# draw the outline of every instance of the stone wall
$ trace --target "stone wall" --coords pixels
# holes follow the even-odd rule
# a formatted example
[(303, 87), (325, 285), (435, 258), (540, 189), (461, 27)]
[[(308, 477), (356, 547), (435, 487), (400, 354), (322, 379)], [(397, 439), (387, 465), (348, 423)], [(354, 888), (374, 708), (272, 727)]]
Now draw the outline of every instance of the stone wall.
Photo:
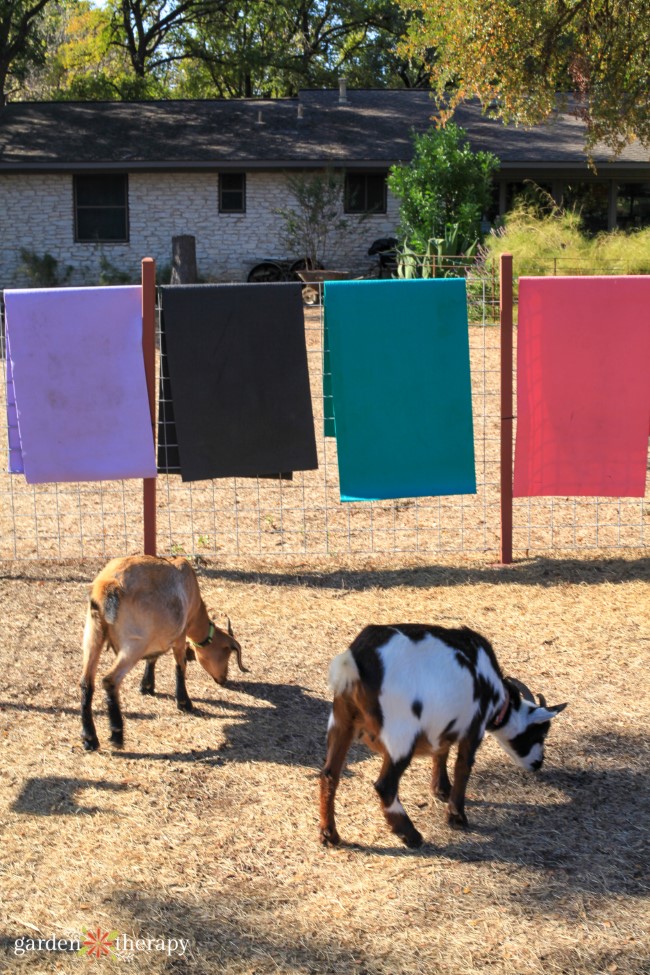
[[(25, 248), (42, 257), (47, 251), (58, 260), (60, 276), (71, 266), (70, 285), (91, 285), (99, 283), (101, 261), (139, 280), (141, 258), (151, 255), (161, 270), (171, 265), (171, 236), (191, 233), (196, 239), (198, 272), (207, 281), (242, 281), (253, 264), (266, 257), (298, 257), (303, 255), (288, 254), (281, 240), (282, 219), (273, 211), (292, 204), (282, 172), (247, 173), (246, 214), (220, 214), (218, 210), (218, 177), (216, 173), (138, 173), (129, 175), (129, 243), (74, 243), (73, 182), (71, 174), (0, 174), (0, 288), (34, 286), (21, 267), (20, 249)], [(397, 201), (389, 195), (387, 214), (360, 217), (347, 215), (345, 231), (340, 231), (325, 262), (328, 267), (364, 272), (372, 262), (366, 252), (373, 239), (394, 234), (398, 219)]]

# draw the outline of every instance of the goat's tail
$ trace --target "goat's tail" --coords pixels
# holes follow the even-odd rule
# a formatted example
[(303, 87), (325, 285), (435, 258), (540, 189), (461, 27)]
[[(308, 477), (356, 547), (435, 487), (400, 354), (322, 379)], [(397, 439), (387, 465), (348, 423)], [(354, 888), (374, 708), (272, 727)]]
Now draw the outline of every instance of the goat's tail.
[(354, 685), (359, 681), (360, 677), (358, 668), (350, 649), (339, 654), (332, 660), (329, 671), (329, 686), (335, 697), (351, 690)]
[(91, 609), (94, 603), (97, 609), (107, 623), (114, 624), (116, 621), (120, 602), (120, 598), (123, 593), (121, 586), (114, 580), (110, 580), (103, 585), (100, 593), (93, 593), (93, 597), (99, 595), (101, 601), (91, 598)]

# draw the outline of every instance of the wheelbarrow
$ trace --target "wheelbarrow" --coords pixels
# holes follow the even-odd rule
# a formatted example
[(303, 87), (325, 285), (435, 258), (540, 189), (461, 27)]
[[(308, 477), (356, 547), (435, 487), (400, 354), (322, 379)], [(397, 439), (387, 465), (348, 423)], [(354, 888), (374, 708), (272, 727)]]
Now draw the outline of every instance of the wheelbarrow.
[(309, 270), (299, 270), (296, 272), (304, 284), (302, 291), (303, 302), (307, 305), (313, 306), (321, 303), (323, 290), (322, 286), (325, 281), (347, 280), (351, 277), (351, 272), (347, 271), (320, 269)]

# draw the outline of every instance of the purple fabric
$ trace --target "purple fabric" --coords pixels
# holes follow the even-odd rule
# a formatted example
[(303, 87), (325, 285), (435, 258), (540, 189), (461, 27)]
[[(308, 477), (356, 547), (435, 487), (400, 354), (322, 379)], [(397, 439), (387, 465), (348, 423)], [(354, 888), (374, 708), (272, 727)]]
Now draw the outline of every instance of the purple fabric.
[[(30, 483), (106, 480), (156, 477), (156, 465), (142, 349), (141, 287), (127, 287), (5, 291), (6, 324), (8, 356), (7, 376), (12, 378), (19, 443), (10, 444), (12, 471), (18, 463), (16, 447), (20, 448), (26, 480)], [(8, 416), (11, 437), (12, 412), (8, 401)]]
[(24, 473), (24, 469), (18, 424), (11, 361), (11, 356), (8, 333), (6, 336), (6, 397), (9, 453), (9, 474)]

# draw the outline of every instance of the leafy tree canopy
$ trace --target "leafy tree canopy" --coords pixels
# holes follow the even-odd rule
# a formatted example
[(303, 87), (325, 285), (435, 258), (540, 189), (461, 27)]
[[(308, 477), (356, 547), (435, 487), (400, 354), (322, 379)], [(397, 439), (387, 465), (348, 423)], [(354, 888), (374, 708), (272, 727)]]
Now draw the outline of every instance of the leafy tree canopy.
[(44, 62), (46, 49), (43, 35), (39, 28), (41, 15), (46, 7), (53, 0), (0, 0), (0, 107), (6, 103), (8, 89), (21, 82), (29, 71), (31, 65)]
[[(573, 109), (587, 122), (587, 150), (601, 140), (618, 150), (635, 137), (650, 143), (650, 0), (397, 0), (404, 10), (418, 15), (410, 27), (404, 49), (408, 55), (424, 58), (430, 70), (434, 89), (451, 109), (462, 99), (477, 97), (489, 113), (511, 123), (537, 124), (551, 116), (558, 105), (558, 93), (574, 93)], [(426, 53), (435, 49), (434, 60)]]
[(60, 98), (278, 97), (295, 95), (301, 87), (334, 87), (343, 73), (352, 87), (428, 87), (428, 75), (421, 62), (402, 55), (397, 48), (411, 16), (391, 0), (165, 0), (0, 0), (0, 7), (21, 5), (41, 8), (32, 25), (32, 43), (23, 45), (21, 56), (25, 69), (20, 75), (14, 70), (17, 90), (13, 98)]

